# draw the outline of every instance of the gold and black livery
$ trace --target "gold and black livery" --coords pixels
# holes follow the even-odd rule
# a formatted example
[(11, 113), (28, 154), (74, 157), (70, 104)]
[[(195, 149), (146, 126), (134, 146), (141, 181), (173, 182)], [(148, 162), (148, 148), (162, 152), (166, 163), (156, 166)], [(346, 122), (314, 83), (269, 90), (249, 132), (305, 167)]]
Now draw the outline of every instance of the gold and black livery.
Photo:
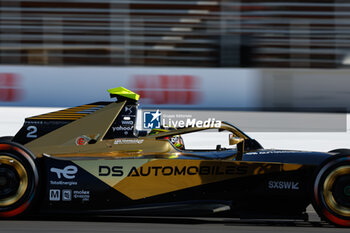
[[(221, 122), (220, 126), (192, 127), (160, 131), (156, 135), (136, 128), (139, 95), (121, 87), (108, 90), (112, 98), (117, 97), (117, 102), (98, 102), (27, 118), (22, 128), (14, 137), (1, 137), (0, 142), (0, 217), (8, 218), (26, 214), (93, 214), (171, 216), (211, 216), (249, 218), (307, 219), (306, 207), (311, 203), (322, 218), (337, 226), (350, 227), (350, 150), (344, 149), (331, 151), (327, 153), (317, 152), (274, 150), (267, 150), (236, 127), (226, 122)], [(170, 138), (176, 135), (183, 135), (194, 132), (215, 129), (229, 132), (229, 145), (237, 145), (229, 150), (219, 146), (214, 150), (189, 150), (184, 147), (180, 149), (172, 144)]]

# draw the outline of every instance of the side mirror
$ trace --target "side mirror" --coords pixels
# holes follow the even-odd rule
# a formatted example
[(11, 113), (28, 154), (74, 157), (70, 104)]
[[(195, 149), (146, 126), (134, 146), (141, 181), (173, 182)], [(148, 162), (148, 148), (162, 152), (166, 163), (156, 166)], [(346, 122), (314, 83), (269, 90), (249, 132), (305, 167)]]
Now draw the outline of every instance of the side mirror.
[(239, 137), (234, 137), (234, 136), (233, 134), (229, 134), (229, 145), (234, 145), (238, 144), (243, 141), (244, 141), (244, 139)]

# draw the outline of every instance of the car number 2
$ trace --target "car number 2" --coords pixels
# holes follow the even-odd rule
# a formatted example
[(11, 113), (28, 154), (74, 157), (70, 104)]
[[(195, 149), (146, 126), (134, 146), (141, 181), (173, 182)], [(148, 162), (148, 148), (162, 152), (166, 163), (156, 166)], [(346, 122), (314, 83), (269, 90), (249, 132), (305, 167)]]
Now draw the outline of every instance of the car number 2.
[(37, 133), (36, 135), (37, 131), (37, 127), (35, 126), (28, 126), (27, 129), (28, 132), (26, 137), (29, 138), (37, 138)]

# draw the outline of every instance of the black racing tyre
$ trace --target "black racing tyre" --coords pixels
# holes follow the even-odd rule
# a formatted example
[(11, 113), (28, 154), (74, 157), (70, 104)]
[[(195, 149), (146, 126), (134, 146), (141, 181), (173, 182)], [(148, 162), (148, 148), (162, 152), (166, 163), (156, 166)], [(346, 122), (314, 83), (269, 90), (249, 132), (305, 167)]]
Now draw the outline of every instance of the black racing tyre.
[(323, 163), (319, 168), (316, 174), (313, 186), (312, 198), (313, 206), (321, 218), (337, 226), (346, 227), (350, 227), (350, 155), (333, 156)]
[(25, 147), (17, 143), (1, 141), (0, 144), (0, 218), (7, 218), (17, 216), (27, 212), (32, 203), (33, 203), (34, 197), (38, 190), (39, 180), (39, 174), (34, 159), (36, 158)]
[(2, 136), (4, 137), (0, 137), (0, 142), (4, 142), (2, 141), (7, 142), (12, 141), (13, 137), (14, 136)]
[(337, 149), (329, 151), (328, 153), (333, 153), (339, 155), (350, 155), (350, 149), (342, 148), (341, 149)]

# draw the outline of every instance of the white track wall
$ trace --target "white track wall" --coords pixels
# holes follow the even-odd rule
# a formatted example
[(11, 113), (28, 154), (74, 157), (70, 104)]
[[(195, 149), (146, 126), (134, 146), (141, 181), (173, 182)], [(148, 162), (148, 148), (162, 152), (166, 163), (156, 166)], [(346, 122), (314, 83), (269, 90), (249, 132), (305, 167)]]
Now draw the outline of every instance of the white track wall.
[(109, 100), (107, 89), (122, 86), (141, 94), (142, 98), (141, 103), (143, 107), (163, 107), (190, 108), (194, 107), (203, 108), (238, 107), (259, 107), (260, 101), (258, 71), (245, 69), (232, 69), (152, 68), (143, 68), (139, 67), (127, 68), (92, 67), (57, 67), (13, 66), (0, 66), (0, 105), (5, 106), (73, 106), (101, 100)]
[(297, 108), (346, 108), (350, 111), (350, 69), (248, 69), (218, 68), (191, 68), (127, 67), (61, 67), (39, 66), (0, 66), (0, 106), (42, 106), (59, 107), (74, 106), (100, 100), (110, 100), (106, 89), (122, 86), (141, 94), (142, 98), (141, 103), (144, 108), (177, 108), (182, 109), (207, 108), (211, 109), (226, 108), (245, 108), (268, 107)]

